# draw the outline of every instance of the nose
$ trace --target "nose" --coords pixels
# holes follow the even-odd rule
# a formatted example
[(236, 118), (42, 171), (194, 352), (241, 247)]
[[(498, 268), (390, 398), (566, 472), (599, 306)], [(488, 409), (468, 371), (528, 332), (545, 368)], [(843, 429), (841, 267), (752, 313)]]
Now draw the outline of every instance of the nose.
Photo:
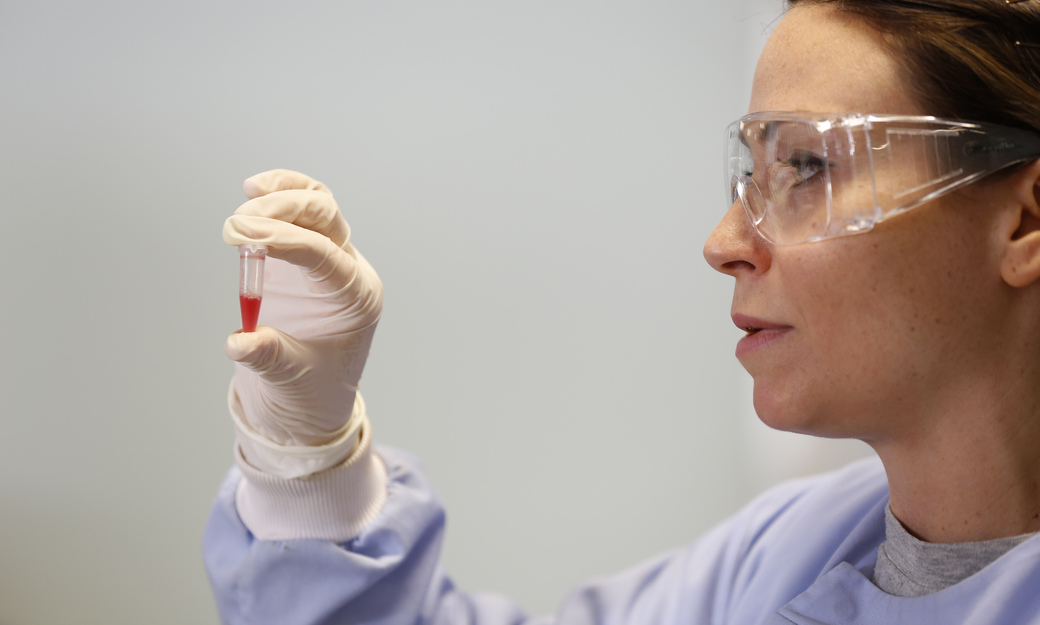
[(739, 198), (731, 206), (705, 242), (703, 253), (706, 260), (716, 271), (736, 277), (743, 273), (765, 272), (769, 268), (771, 261), (770, 246), (753, 228)]

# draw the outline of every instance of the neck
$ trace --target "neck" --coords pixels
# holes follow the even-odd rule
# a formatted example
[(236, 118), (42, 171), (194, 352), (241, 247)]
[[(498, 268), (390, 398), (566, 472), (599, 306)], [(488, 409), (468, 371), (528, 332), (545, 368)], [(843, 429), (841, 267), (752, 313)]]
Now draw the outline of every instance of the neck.
[[(980, 384), (958, 386), (962, 391), (948, 395), (946, 405), (930, 411), (935, 417), (916, 430), (870, 442), (884, 464), (888, 475), (893, 513), (914, 536), (929, 542), (974, 542), (1040, 531), (1040, 412), (1034, 398), (1036, 386), (1029, 386), (1026, 393), (1016, 393), (1013, 386), (1027, 386), (1021, 374), (1013, 384), (1004, 384), (998, 393), (979, 393)], [(1018, 397), (1020, 401), (1009, 401), (1009, 397)]]

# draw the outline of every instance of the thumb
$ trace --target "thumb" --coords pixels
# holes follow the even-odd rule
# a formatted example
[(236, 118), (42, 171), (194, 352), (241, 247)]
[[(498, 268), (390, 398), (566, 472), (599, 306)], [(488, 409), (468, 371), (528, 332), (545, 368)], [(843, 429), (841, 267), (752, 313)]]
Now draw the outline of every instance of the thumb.
[(257, 374), (267, 382), (274, 385), (282, 385), (291, 384), (312, 369), (305, 356), (306, 350), (301, 343), (289, 335), (267, 326), (258, 326), (255, 332), (235, 332), (228, 337), (225, 346), (225, 353), (231, 359)]

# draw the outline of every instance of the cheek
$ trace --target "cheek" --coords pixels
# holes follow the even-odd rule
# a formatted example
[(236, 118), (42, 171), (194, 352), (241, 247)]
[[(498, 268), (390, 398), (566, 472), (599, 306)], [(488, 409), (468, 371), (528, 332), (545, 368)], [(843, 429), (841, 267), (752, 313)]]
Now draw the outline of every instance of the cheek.
[(959, 307), (955, 301), (964, 288), (957, 288), (955, 273), (940, 260), (926, 253), (918, 256), (913, 249), (884, 249), (883, 241), (870, 241), (865, 234), (864, 239), (843, 247), (840, 261), (827, 258), (806, 259), (789, 292), (804, 294), (797, 300), (798, 314), (813, 353), (811, 357), (828, 368), (822, 375), (852, 377), (863, 382), (886, 377), (895, 367), (902, 371), (898, 375), (913, 375), (939, 346)]
[[(877, 253), (868, 255), (845, 253), (809, 255), (813, 250), (806, 246), (805, 253), (792, 257), (784, 264), (785, 274), (783, 293), (794, 308), (795, 320), (802, 330), (816, 334), (846, 334), (860, 336), (869, 330), (877, 316), (877, 308), (883, 308), (880, 301), (894, 285), (880, 277), (891, 275), (891, 270)], [(833, 245), (840, 253), (853, 246)]]
[(927, 333), (929, 326), (942, 323), (946, 304), (943, 300), (950, 289), (912, 266), (902, 263), (894, 267), (886, 262), (872, 262), (868, 259), (861, 259), (856, 264), (841, 264), (846, 270), (834, 271), (833, 265), (828, 268), (826, 281), (802, 279), (793, 289), (805, 293), (798, 303), (798, 313), (806, 332), (829, 343), (834, 352), (845, 358), (851, 349), (860, 358), (869, 358), (873, 353), (897, 350)]
[(775, 280), (768, 285), (778, 307), (797, 330), (791, 342), (755, 370), (755, 403), (763, 420), (775, 427), (825, 435), (873, 435), (886, 427), (883, 415), (904, 415), (909, 407), (925, 402), (930, 391), (946, 388), (970, 369), (973, 375), (1000, 308), (999, 275), (994, 274), (992, 258), (981, 229), (952, 221), (949, 214), (923, 210), (883, 223), (871, 234), (775, 250), (770, 268)]
[(897, 355), (892, 353), (894, 347), (907, 344), (905, 339), (897, 336), (903, 323), (904, 305), (893, 302), (891, 295), (885, 293), (885, 285), (863, 280), (864, 276), (853, 276), (843, 272), (829, 284), (805, 284), (801, 292), (806, 295), (798, 301), (798, 332), (803, 338), (802, 351), (803, 373), (810, 379), (807, 384), (825, 389), (835, 384), (848, 388), (860, 386), (875, 377), (886, 361), (890, 362)]
[(981, 252), (960, 241), (947, 240), (943, 245), (913, 244), (885, 247), (883, 238), (868, 243), (865, 234), (864, 245), (847, 249), (840, 262), (829, 262), (824, 259), (803, 259), (802, 270), (790, 283), (790, 292), (803, 294), (797, 299), (798, 314), (813, 353), (810, 357), (830, 369), (822, 374), (852, 376), (863, 382), (901, 376), (908, 380), (942, 371), (950, 355), (975, 350), (978, 337), (986, 335), (987, 307), (992, 307), (990, 291), (983, 283), (988, 280)]
[(795, 306), (796, 340), (781, 354), (783, 362), (775, 362), (755, 379), (755, 405), (759, 415), (766, 424), (774, 428), (826, 436), (858, 437), (872, 434), (885, 397), (908, 394), (925, 365), (921, 360), (920, 341), (924, 336), (914, 324), (925, 314), (909, 305), (914, 300), (890, 289), (890, 285), (868, 279), (871, 274), (827, 271), (827, 282), (810, 280), (806, 266), (802, 278), (789, 283), (787, 293), (799, 295), (787, 300)]

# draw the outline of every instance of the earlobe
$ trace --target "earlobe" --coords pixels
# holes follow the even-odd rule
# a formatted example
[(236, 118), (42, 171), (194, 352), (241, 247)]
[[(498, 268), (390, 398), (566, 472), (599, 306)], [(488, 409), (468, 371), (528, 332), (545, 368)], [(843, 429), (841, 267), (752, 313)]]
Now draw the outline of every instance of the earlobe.
[(1006, 283), (1013, 287), (1019, 288), (1040, 282), (1040, 160), (1036, 160), (1013, 174), (1010, 180), (1014, 185), (1013, 195), (1018, 223), (1011, 237), (1007, 242), (1001, 265), (1001, 274)]

